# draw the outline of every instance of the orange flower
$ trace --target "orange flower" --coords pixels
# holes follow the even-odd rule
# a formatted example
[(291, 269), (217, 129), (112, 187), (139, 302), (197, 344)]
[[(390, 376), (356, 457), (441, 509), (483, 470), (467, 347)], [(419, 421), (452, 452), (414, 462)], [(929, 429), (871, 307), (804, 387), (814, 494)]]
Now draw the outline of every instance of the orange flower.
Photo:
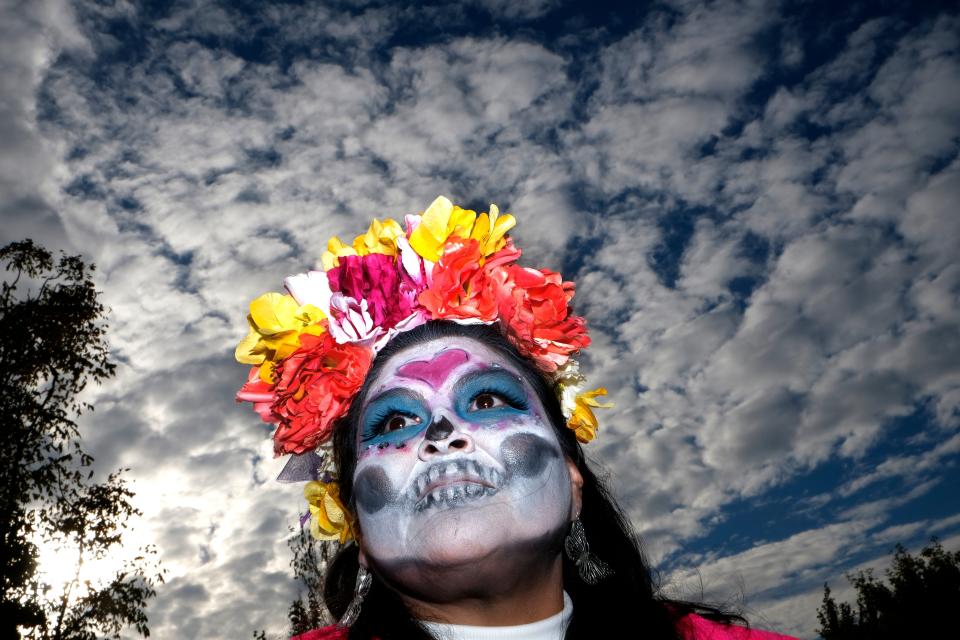
[(430, 312), (432, 317), (458, 320), (473, 319), (488, 322), (495, 320), (498, 316), (501, 297), (508, 294), (507, 284), (507, 273), (503, 265), (516, 260), (521, 255), (508, 240), (503, 248), (483, 262), (482, 248), (477, 240), (453, 237), (443, 246), (443, 254), (433, 268), (431, 285), (419, 295), (418, 301)]
[(360, 388), (372, 361), (371, 349), (351, 344), (338, 344), (328, 332), (318, 336), (301, 334), (301, 348), (284, 360), (275, 389), (274, 414), (280, 418), (280, 423), (274, 435), (275, 454), (302, 453), (329, 439), (335, 421), (345, 414), (354, 395)]

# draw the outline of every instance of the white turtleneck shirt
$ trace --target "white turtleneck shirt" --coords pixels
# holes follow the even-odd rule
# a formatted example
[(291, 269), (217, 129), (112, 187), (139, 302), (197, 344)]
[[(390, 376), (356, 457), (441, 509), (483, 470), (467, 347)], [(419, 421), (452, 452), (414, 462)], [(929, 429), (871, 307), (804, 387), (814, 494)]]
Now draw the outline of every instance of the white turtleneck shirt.
[(442, 640), (562, 640), (573, 613), (573, 603), (565, 591), (563, 595), (564, 603), (563, 610), (545, 619), (526, 624), (510, 626), (478, 626), (449, 624), (434, 622), (425, 622), (421, 623), (436, 637)]

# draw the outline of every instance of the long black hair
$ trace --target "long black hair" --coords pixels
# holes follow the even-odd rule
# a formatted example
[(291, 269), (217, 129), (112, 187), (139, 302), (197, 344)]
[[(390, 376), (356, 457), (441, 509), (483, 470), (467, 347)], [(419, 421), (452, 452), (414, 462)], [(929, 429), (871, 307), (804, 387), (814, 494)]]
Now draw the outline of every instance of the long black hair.
[[(603, 482), (590, 468), (573, 431), (567, 428), (552, 382), (515, 348), (493, 325), (462, 325), (446, 321), (431, 321), (396, 337), (377, 355), (363, 386), (354, 399), (344, 422), (335, 429), (334, 454), (339, 476), (341, 498), (355, 512), (353, 497), (353, 477), (357, 458), (356, 433), (361, 408), (373, 380), (392, 356), (412, 346), (444, 337), (462, 337), (476, 340), (503, 356), (528, 380), (547, 412), (564, 454), (574, 462), (583, 478), (581, 520), (592, 551), (614, 569), (614, 574), (595, 585), (586, 584), (580, 579), (574, 564), (563, 554), (563, 587), (574, 603), (574, 612), (566, 635), (568, 639), (611, 637), (622, 634), (623, 630), (641, 628), (643, 636), (652, 640), (680, 640), (675, 621), (693, 610), (727, 621), (738, 616), (728, 616), (713, 608), (662, 598), (646, 562), (640, 542), (629, 521)], [(398, 595), (374, 574), (373, 586), (363, 603), (360, 616), (350, 630), (350, 640), (432, 639), (428, 631), (415, 620)], [(328, 568), (324, 596), (328, 609), (339, 618), (352, 600), (358, 566), (358, 546), (351, 544), (340, 549)]]

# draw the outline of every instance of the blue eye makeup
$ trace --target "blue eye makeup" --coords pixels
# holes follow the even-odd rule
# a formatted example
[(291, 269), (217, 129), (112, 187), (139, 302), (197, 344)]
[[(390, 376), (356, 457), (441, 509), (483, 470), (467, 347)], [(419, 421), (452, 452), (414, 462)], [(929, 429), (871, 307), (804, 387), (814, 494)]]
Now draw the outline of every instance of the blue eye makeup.
[(453, 389), (457, 413), (462, 417), (473, 421), (482, 420), (495, 420), (511, 414), (526, 412), (529, 408), (528, 396), (520, 380), (514, 375), (504, 370), (486, 370), (469, 374), (457, 382)]
[(371, 401), (363, 413), (361, 424), (361, 442), (369, 444), (399, 444), (416, 435), (428, 426), (430, 419), (429, 413), (419, 395), (404, 389), (395, 389), (385, 393)]
[[(450, 390), (451, 407), (462, 420), (476, 423), (492, 422), (530, 411), (530, 402), (526, 388), (517, 376), (503, 369), (494, 369), (470, 372), (458, 380)], [(385, 392), (369, 402), (362, 414), (360, 424), (360, 443), (366, 446), (376, 445), (380, 446), (399, 445), (422, 434), (429, 426), (433, 414), (425, 399), (415, 392), (404, 388), (396, 388)]]

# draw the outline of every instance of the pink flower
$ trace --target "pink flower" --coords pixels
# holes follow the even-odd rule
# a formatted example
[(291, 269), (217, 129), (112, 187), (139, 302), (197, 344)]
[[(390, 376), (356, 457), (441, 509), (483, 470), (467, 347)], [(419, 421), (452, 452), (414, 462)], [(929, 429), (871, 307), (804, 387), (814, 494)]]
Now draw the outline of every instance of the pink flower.
[[(417, 297), (420, 288), (411, 276), (399, 266), (395, 257), (382, 254), (374, 253), (363, 256), (342, 256), (339, 261), (340, 265), (326, 272), (332, 292), (342, 293), (346, 297), (366, 304), (366, 313), (374, 326), (386, 331), (413, 313), (418, 306)], [(339, 322), (344, 316), (344, 311), (336, 309), (331, 297), (331, 312)]]
[(245, 401), (253, 403), (253, 407), (264, 422), (275, 424), (280, 422), (280, 416), (274, 414), (271, 407), (275, 399), (274, 386), (263, 381), (259, 374), (260, 366), (253, 366), (251, 370), (247, 381), (235, 395), (238, 402)]
[(418, 290), (422, 290), (428, 283), (433, 264), (426, 261), (411, 247), (406, 237), (401, 236), (397, 238), (396, 242), (398, 251), (399, 262), (407, 276), (412, 280)]

